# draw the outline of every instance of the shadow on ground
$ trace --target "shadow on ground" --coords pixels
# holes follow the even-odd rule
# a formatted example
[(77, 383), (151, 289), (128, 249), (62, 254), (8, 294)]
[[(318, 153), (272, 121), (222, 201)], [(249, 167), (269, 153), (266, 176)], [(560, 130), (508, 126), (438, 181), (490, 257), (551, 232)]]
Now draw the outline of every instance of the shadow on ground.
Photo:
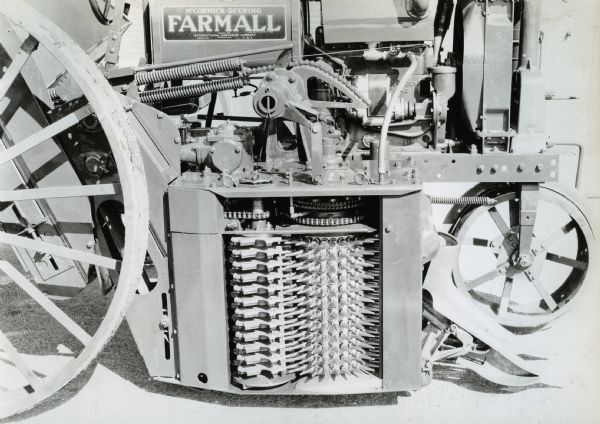
[[(305, 395), (295, 396), (267, 395), (238, 395), (179, 386), (155, 381), (150, 378), (127, 325), (124, 323), (97, 359), (97, 361), (61, 391), (32, 410), (11, 418), (12, 421), (20, 421), (58, 407), (72, 398), (88, 383), (98, 362), (130, 383), (148, 392), (173, 397), (182, 398), (199, 402), (235, 407), (306, 408), (328, 408), (396, 405), (399, 397), (411, 397), (410, 392), (400, 392), (347, 395)], [(542, 385), (531, 386), (526, 388), (501, 386), (488, 382), (469, 370), (450, 367), (437, 367), (434, 371), (434, 379), (451, 383), (469, 390), (485, 393), (510, 394), (534, 388), (547, 387)]]

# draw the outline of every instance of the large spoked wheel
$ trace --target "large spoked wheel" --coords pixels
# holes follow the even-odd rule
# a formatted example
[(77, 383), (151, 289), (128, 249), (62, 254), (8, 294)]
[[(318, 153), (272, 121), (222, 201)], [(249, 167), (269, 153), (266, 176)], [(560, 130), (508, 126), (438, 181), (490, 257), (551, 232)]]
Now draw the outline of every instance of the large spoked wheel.
[[(144, 174), (135, 136), (120, 101), (94, 63), (66, 34), (34, 10), (18, 1), (5, 1), (0, 9), (0, 384), (0, 419), (28, 409), (52, 395), (68, 383), (94, 359), (118, 327), (135, 292), (144, 261), (148, 220), (147, 194)], [(43, 84), (48, 69), (57, 68), (62, 81), (66, 81), (73, 98), (60, 104), (44, 102), (40, 90), (51, 88)], [(87, 281), (79, 286), (71, 284), (76, 280), (96, 272), (100, 275), (111, 275), (116, 288), (106, 295), (100, 285)], [(123, 236), (118, 242), (104, 243), (111, 249), (99, 248), (95, 240), (103, 226)], [(65, 222), (65, 218), (74, 214), (83, 217), (80, 222)], [(100, 140), (98, 146), (89, 140)], [(114, 211), (99, 214), (97, 210)], [(37, 107), (42, 113), (32, 113)]]
[(520, 185), (506, 185), (485, 190), (477, 194), (496, 199), (495, 206), (483, 206), (464, 209), (451, 230), (459, 242), (459, 254), (452, 273), (456, 286), (480, 306), (491, 311), (501, 325), (520, 330), (533, 330), (543, 327), (569, 310), (584, 291), (584, 282), (589, 266), (590, 251), (593, 241), (592, 229), (580, 205), (576, 204), (563, 191), (551, 186), (540, 186), (535, 219), (530, 237), (528, 253), (521, 255), (522, 220), (529, 218), (529, 212), (522, 207)]

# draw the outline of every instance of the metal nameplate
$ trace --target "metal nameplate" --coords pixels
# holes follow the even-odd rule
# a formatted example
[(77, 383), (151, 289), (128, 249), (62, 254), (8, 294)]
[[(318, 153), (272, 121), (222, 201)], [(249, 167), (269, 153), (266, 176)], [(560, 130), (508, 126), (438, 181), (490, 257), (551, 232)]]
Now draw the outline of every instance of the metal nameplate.
[(285, 40), (287, 35), (286, 20), (286, 8), (282, 6), (246, 6), (242, 7), (216, 6), (175, 7), (167, 6), (163, 8), (163, 33), (165, 41), (195, 41), (218, 40)]

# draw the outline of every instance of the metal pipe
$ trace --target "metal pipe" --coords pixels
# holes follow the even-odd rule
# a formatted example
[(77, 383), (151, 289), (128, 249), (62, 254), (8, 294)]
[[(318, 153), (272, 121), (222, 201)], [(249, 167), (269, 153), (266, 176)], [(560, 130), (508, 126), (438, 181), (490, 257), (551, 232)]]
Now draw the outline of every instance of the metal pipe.
[[(188, 65), (232, 58), (240, 57), (240, 52), (231, 52), (222, 54), (187, 60), (150, 65), (141, 66), (134, 69), (134, 72), (138, 72), (162, 69), (178, 66)], [(289, 50), (293, 48), (294, 44), (292, 43), (285, 43), (287, 44), (276, 45), (247, 51), (243, 53), (243, 56), (248, 56), (282, 50)]]
[(387, 105), (387, 108), (382, 127), (380, 141), (378, 159), (378, 164), (379, 182), (383, 183), (388, 170), (387, 157), (386, 159), (387, 153), (388, 141), (387, 137), (393, 113), (393, 106), (398, 100), (408, 81), (415, 71), (418, 64), (419, 58), (414, 53), (410, 52), (405, 55), (407, 56), (411, 62), (410, 66), (402, 77), (400, 81), (395, 88)]
[(441, 48), (445, 37), (450, 25), (452, 18), (454, 7), (454, 0), (439, 0), (434, 22), (434, 59), (436, 64), (439, 63)]
[(526, 69), (539, 70), (540, 64), (540, 53), (539, 46), (540, 42), (541, 20), (541, 4), (540, 0), (522, 0), (522, 9), (520, 39), (520, 47), (519, 68)]

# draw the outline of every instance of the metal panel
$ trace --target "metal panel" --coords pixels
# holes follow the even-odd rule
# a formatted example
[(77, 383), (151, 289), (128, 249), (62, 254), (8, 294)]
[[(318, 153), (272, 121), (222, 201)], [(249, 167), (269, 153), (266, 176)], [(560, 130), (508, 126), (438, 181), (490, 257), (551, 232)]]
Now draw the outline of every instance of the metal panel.
[[(259, 8), (284, 7), (286, 11), (285, 24), (285, 38), (280, 40), (264, 39), (246, 39), (242, 38), (197, 40), (166, 40), (164, 34), (163, 11), (165, 7), (178, 7), (182, 9), (223, 9), (223, 13), (218, 15), (224, 19), (231, 15), (227, 10), (248, 7), (248, 2), (237, 0), (230, 0), (226, 2), (215, 0), (149, 0), (150, 26), (153, 50), (153, 63), (157, 64), (185, 60), (196, 57), (202, 57), (239, 52), (241, 56), (248, 50), (279, 45), (288, 45), (292, 38), (292, 34), (297, 35), (297, 23), (292, 21), (292, 15), (298, 7), (289, 0), (256, 0), (251, 2), (250, 7)], [(254, 66), (275, 63), (286, 50), (282, 50), (248, 57)], [(198, 15), (199, 19), (215, 18), (215, 14), (209, 11), (206, 15)], [(299, 49), (299, 40), (295, 40), (295, 50)], [(252, 19), (248, 22), (253, 25)], [(264, 15), (261, 11), (258, 15)], [(192, 21), (197, 22), (197, 18)], [(197, 35), (201, 35), (199, 31)]]
[[(411, 168), (416, 169), (416, 180), (422, 182), (551, 182), (558, 181), (559, 175), (559, 155), (555, 154), (520, 155), (503, 153), (485, 154), (454, 154), (450, 155), (442, 154), (416, 153), (412, 154), (398, 154), (390, 166), (392, 177), (400, 181), (406, 178), (407, 170)], [(410, 171), (408, 175), (412, 177)]]
[(275, 181), (271, 184), (253, 185), (242, 185), (235, 187), (225, 187), (221, 186), (207, 187), (199, 174), (192, 175), (188, 174), (177, 180), (171, 187), (171, 191), (186, 189), (189, 194), (198, 189), (209, 190), (214, 193), (225, 198), (246, 198), (263, 197), (272, 198), (289, 197), (292, 193), (294, 197), (363, 196), (379, 196), (383, 195), (394, 196), (403, 195), (420, 189), (411, 184), (381, 185), (374, 185), (362, 186), (357, 184), (339, 185), (330, 184), (320, 185), (298, 181), (294, 181), (290, 184), (280, 181)]
[[(158, 280), (156, 286), (148, 293), (137, 293), (127, 311), (126, 317), (133, 337), (150, 375), (162, 377), (175, 377), (176, 372), (175, 367), (173, 339), (173, 313), (171, 305), (172, 293), (170, 288), (168, 262), (166, 257), (162, 257), (156, 238), (149, 236), (148, 251), (156, 268)], [(166, 306), (163, 300), (164, 295), (166, 299)]]
[(485, 43), (484, 52), (484, 72), (482, 124), (482, 137), (506, 136), (510, 129), (510, 115), (512, 79), (513, 33), (513, 1), (495, 2), (486, 2), (484, 7), (485, 21), (484, 39)]
[(382, 311), (383, 335), (383, 390), (413, 390), (421, 387), (421, 342), (422, 310), (422, 269), (421, 246), (421, 204), (422, 192), (400, 197), (385, 197), (381, 198), (382, 284), (383, 307)]
[[(59, 6), (56, 1), (40, 0), (23, 0), (53, 22), (58, 26), (77, 42), (85, 51), (94, 46), (108, 36), (108, 33), (112, 26), (107, 26), (98, 21), (94, 15), (89, 1), (85, 0), (60, 0)], [(120, 1), (116, 6), (123, 7)]]
[(197, 233), (218, 233), (223, 227), (223, 218), (224, 214), (222, 205), (217, 199), (216, 195), (208, 191), (197, 186), (189, 186), (187, 187), (175, 184), (170, 186), (168, 191), (170, 228), (172, 232)]
[(512, 151), (516, 153), (528, 153), (539, 152), (545, 148), (547, 142), (545, 130), (545, 82), (542, 72), (533, 70), (522, 69), (518, 71), (517, 75), (518, 93), (519, 98), (518, 105), (518, 132), (512, 144)]
[(177, 331), (176, 340), (179, 378), (182, 384), (197, 387), (208, 387), (215, 390), (228, 390), (230, 385), (227, 316), (225, 284), (224, 279), (223, 242), (221, 235), (204, 235), (172, 233), (173, 275), (175, 290), (175, 307), (177, 320), (176, 327)]
[(341, 43), (381, 41), (421, 41), (433, 39), (433, 23), (436, 7), (436, 1), (430, 1), (428, 13), (424, 19), (420, 20), (411, 17), (407, 11), (408, 2), (404, 0), (379, 0), (372, 2), (366, 7), (364, 0), (327, 0), (322, 2), (324, 34), (326, 43)]
[(128, 112), (132, 126), (139, 139), (140, 152), (144, 161), (145, 172), (148, 185), (151, 189), (148, 194), (150, 207), (150, 228), (158, 243), (163, 254), (167, 251), (167, 216), (166, 209), (168, 184), (180, 175), (179, 145), (176, 139), (179, 135), (177, 128), (166, 115), (142, 104), (129, 100), (122, 95), (121, 100)]

